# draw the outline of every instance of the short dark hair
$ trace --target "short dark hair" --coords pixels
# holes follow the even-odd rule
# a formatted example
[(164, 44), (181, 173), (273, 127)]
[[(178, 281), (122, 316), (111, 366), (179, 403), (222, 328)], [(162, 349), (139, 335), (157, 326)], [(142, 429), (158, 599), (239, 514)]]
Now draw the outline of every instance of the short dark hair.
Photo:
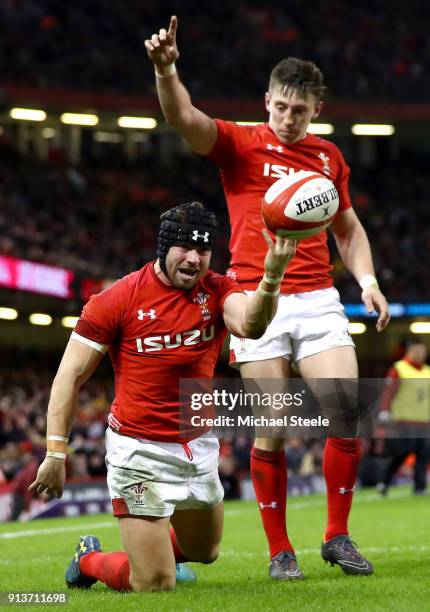
[(270, 76), (269, 87), (269, 93), (275, 89), (280, 89), (285, 92), (291, 89), (296, 90), (305, 98), (310, 94), (314, 95), (319, 101), (323, 99), (327, 87), (323, 84), (324, 78), (322, 72), (313, 62), (291, 57), (280, 61), (273, 69)]
[(411, 347), (417, 345), (426, 345), (426, 344), (422, 337), (421, 337), (417, 335), (409, 335), (404, 338), (402, 343), (405, 348), (405, 350), (407, 350)]

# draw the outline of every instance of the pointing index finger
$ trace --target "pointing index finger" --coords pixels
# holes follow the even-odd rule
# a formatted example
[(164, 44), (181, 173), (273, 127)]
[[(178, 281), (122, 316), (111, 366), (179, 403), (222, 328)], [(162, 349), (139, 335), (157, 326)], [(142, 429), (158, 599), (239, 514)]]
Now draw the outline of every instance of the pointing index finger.
[(171, 18), (169, 26), (168, 35), (175, 39), (176, 35), (177, 27), (177, 18), (174, 14)]

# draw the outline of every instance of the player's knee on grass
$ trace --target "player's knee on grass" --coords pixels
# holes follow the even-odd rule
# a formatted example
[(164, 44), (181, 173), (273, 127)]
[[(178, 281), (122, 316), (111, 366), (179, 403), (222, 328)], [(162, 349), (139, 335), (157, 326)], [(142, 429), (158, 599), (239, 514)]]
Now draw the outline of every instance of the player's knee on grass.
[(192, 560), (190, 557), (190, 560), (201, 563), (206, 564), (210, 564), (216, 561), (219, 556), (220, 548), (219, 544), (212, 544), (205, 550), (198, 551), (197, 554), (194, 554)]
[(165, 591), (174, 589), (176, 585), (176, 580), (175, 567), (173, 571), (159, 570), (145, 572), (145, 575), (136, 574), (131, 571), (129, 581), (132, 590), (136, 592), (145, 592)]

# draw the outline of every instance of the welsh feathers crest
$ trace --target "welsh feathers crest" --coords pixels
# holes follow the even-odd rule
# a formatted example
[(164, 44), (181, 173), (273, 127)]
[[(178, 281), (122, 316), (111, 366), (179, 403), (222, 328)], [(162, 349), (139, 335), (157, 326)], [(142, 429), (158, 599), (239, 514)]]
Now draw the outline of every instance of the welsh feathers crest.
[(211, 317), (211, 313), (207, 305), (210, 298), (210, 295), (202, 292), (199, 292), (196, 297), (193, 298), (193, 300), (196, 304), (200, 306), (201, 310), (201, 313), (203, 320), (208, 321)]
[(196, 303), (201, 306), (206, 305), (210, 297), (210, 295), (209, 294), (205, 294), (201, 292), (199, 292), (196, 297), (193, 298), (193, 301)]

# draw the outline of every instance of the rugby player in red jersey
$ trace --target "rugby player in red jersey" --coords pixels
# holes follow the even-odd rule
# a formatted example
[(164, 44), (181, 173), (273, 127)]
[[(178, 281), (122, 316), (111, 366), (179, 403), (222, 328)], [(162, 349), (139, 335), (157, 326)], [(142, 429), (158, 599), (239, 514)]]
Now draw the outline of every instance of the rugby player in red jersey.
[[(76, 400), (80, 386), (87, 380), (109, 350), (115, 373), (115, 396), (108, 419), (109, 427), (106, 434), (106, 460), (108, 468), (108, 483), (114, 515), (118, 517), (121, 536), (125, 552), (104, 553), (96, 536), (82, 536), (65, 576), (69, 587), (88, 588), (98, 580), (117, 590), (166, 590), (175, 586), (175, 565), (187, 560), (210, 563), (217, 559), (223, 524), (223, 491), (218, 475), (219, 440), (210, 432), (187, 424), (186, 435), (180, 427), (179, 378), (212, 378), (227, 329), (240, 337), (260, 338), (276, 311), (280, 280), (297, 244), (279, 236), (274, 243), (266, 232), (267, 249), (263, 277), (256, 292), (248, 297), (234, 280), (210, 271), (209, 266), (216, 230), (216, 216), (196, 201), (176, 207), (163, 214), (158, 239), (157, 260), (122, 278), (109, 288), (89, 299), (72, 334), (53, 384), (48, 410), (47, 433), (48, 453), (30, 490), (62, 496), (65, 477), (66, 446), (76, 409)], [(193, 572), (187, 567), (176, 569), (176, 579), (183, 580), (183, 571)]]
[[(254, 290), (262, 273), (265, 247), (262, 237), (261, 201), (265, 192), (274, 181), (285, 174), (301, 170), (310, 170), (325, 174), (335, 183), (340, 199), (339, 211), (331, 226), (342, 260), (362, 288), (361, 297), (368, 311), (378, 311), (377, 330), (383, 331), (390, 319), (387, 302), (378, 287), (367, 236), (351, 205), (348, 189), (349, 169), (339, 149), (333, 144), (307, 132), (310, 121), (320, 115), (325, 88), (321, 71), (311, 62), (293, 58), (283, 59), (272, 71), (265, 103), (269, 116), (268, 122), (257, 126), (245, 126), (209, 117), (193, 105), (188, 92), (178, 76), (175, 63), (179, 56), (176, 40), (177, 18), (172, 16), (168, 30), (162, 29), (145, 42), (149, 58), (154, 63), (158, 96), (166, 120), (185, 137), (195, 152), (207, 156), (217, 164), (220, 170), (231, 223), (231, 267), (228, 273), (245, 289)], [(262, 338), (243, 342), (233, 337), (231, 341), (231, 357), (245, 378), (283, 378), (290, 376), (290, 364), (294, 361), (303, 378), (358, 378), (358, 370), (353, 341), (348, 332), (348, 322), (332, 280), (326, 231), (299, 242), (296, 255), (281, 286), (281, 297), (277, 314)], [(286, 527), (287, 478), (283, 442), (280, 438), (256, 438), (251, 456), (251, 474), (270, 551), (269, 575), (282, 580), (303, 578)], [(368, 574), (373, 572), (372, 566), (358, 551), (349, 538), (348, 521), (359, 462), (359, 441), (351, 438), (328, 438), (325, 445), (323, 466), (327, 487), (328, 518), (321, 551), (324, 560), (341, 566), (345, 573)]]

